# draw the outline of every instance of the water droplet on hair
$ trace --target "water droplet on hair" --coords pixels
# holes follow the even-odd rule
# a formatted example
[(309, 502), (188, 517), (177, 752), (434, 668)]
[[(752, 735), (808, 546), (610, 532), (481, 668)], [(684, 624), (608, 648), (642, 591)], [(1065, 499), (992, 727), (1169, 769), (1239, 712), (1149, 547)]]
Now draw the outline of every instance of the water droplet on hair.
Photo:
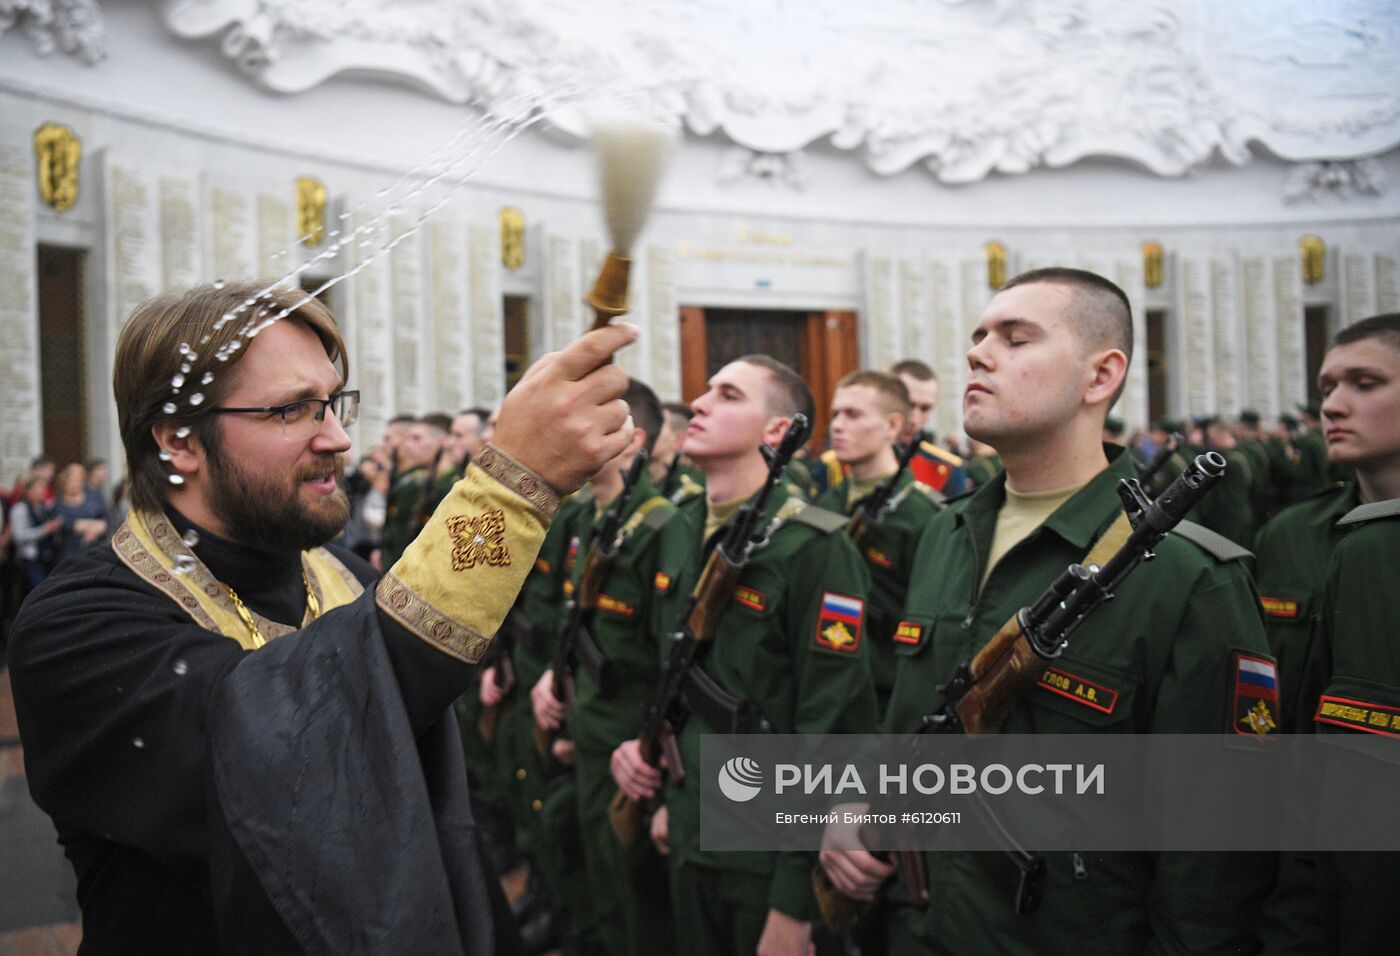
[(175, 674), (179, 676), (184, 676), (188, 671), (188, 665), (186, 661), (181, 659), (175, 661), (172, 668)]
[(190, 529), (183, 534), (181, 541), (188, 547), (192, 548), (196, 547), (200, 540), (197, 530)]
[(171, 382), (172, 387), (177, 389), (183, 386), (186, 377), (182, 374), (177, 374), (172, 377)]
[(189, 344), (182, 342), (179, 347), (179, 354), (183, 356), (187, 355), (191, 350)]
[(187, 438), (191, 432), (190, 426), (182, 426), (176, 433), (176, 438)]
[[(192, 367), (189, 361), (181, 364), (180, 369), (180, 373), (184, 374), (188, 374)], [(192, 359), (195, 357), (192, 353), (189, 357)]]
[(204, 398), (203, 394), (198, 392), (189, 396), (189, 404), (192, 406), (197, 406), (203, 402)]
[(216, 279), (213, 283), (213, 288), (217, 290), (224, 288), (225, 284), (225, 280), (221, 279)]
[(189, 555), (180, 555), (176, 557), (172, 570), (174, 574), (181, 575), (189, 574), (193, 572), (197, 566), (195, 558)]
[(143, 738), (139, 737), (135, 737), (132, 741), (132, 745), (137, 749), (143, 749), (145, 745)]
[(169, 462), (172, 458), (171, 452), (163, 448), (158, 453), (158, 458), (163, 462)]
[(165, 414), (170, 415), (176, 414), (177, 406), (171, 402), (167, 402), (162, 406), (162, 410)]
[(184, 484), (184, 478), (177, 474), (168, 475), (168, 480), (170, 484), (179, 486)]
[(214, 378), (213, 373), (206, 371), (201, 379), (201, 384), (207, 385), (213, 382)]

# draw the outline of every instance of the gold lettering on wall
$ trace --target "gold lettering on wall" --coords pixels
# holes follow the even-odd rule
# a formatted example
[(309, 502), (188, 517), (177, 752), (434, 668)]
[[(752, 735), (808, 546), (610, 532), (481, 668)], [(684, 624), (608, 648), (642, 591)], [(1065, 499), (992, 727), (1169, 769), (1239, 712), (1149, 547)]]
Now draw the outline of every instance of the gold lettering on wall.
[(34, 145), (37, 162), (38, 187), (42, 200), (59, 213), (75, 206), (78, 193), (79, 162), (81, 155), (81, 142), (70, 127), (45, 122), (34, 134)]

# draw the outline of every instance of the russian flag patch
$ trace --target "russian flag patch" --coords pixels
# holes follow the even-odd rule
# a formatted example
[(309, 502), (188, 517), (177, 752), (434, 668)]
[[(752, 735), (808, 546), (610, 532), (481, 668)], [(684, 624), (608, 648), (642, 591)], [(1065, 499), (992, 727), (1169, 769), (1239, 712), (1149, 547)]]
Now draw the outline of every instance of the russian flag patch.
[(824, 591), (813, 644), (820, 649), (843, 654), (853, 654), (858, 650), (862, 635), (864, 611), (864, 603), (861, 599)]
[(1279, 695), (1276, 663), (1266, 657), (1234, 651), (1232, 710), (1231, 730), (1242, 735), (1266, 735), (1277, 731), (1279, 724)]

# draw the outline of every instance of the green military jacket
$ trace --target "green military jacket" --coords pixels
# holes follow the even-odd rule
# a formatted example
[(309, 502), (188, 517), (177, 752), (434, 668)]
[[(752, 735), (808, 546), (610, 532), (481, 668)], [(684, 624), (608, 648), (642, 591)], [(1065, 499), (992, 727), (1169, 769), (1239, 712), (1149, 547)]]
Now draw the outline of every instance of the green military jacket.
[(1297, 733), (1310, 731), (1311, 709), (1302, 706), (1301, 687), (1305, 659), (1313, 631), (1318, 622), (1328, 563), (1345, 530), (1337, 523), (1359, 502), (1357, 487), (1353, 484), (1324, 489), (1282, 510), (1260, 530), (1255, 543), (1255, 577), (1266, 622), (1271, 652), (1278, 661), (1279, 681), (1284, 720), (1282, 726)]
[[(706, 673), (730, 693), (750, 702), (762, 728), (777, 733), (847, 733), (872, 728), (878, 719), (863, 615), (854, 623), (840, 620), (826, 608), (829, 603), (864, 606), (870, 579), (858, 552), (842, 531), (844, 518), (801, 500), (780, 484), (771, 495), (760, 530), (781, 517), (767, 544), (755, 550), (729, 605), (718, 619), (717, 638), (700, 659)], [(698, 715), (689, 717), (677, 742), (690, 777), (681, 786), (669, 780), (665, 792), (671, 849), (683, 861), (722, 870), (773, 875), (767, 906), (807, 921), (818, 917), (810, 885), (815, 853), (707, 852), (699, 848), (699, 800), (694, 778), (699, 769), (700, 735), (717, 732)], [(701, 495), (681, 504), (683, 520), (672, 520), (660, 533), (658, 572), (656, 576), (658, 653), (663, 657), (698, 578), (702, 563), (720, 535), (702, 543), (707, 504)]]
[(979, 487), (991, 481), (1002, 468), (999, 454), (973, 456), (966, 464), (966, 472), (973, 488)]
[[(1396, 568), (1400, 566), (1400, 498), (1357, 506), (1335, 523), (1342, 537), (1335, 545), (1327, 573), (1313, 650), (1309, 655), (1299, 716), (1319, 734), (1361, 733), (1400, 736), (1400, 642), (1394, 640), (1400, 616), (1400, 597), (1395, 588)], [(1349, 954), (1390, 952), (1395, 949), (1396, 931), (1394, 888), (1400, 880), (1400, 856), (1392, 852), (1285, 854), (1279, 888), (1269, 906), (1274, 919), (1265, 927), (1266, 952)], [(1349, 791), (1329, 798), (1324, 812), (1364, 813), (1386, 819), (1393, 810), (1394, 789), (1380, 776), (1373, 792), (1358, 794)], [(1395, 780), (1397, 767), (1388, 767), (1389, 781)], [(1339, 811), (1335, 799), (1347, 801)]]
[(1274, 511), (1274, 493), (1269, 456), (1264, 443), (1261, 439), (1246, 437), (1238, 440), (1237, 450), (1248, 460), (1250, 472), (1249, 498), (1256, 529), (1264, 524)]
[(1222, 452), (1227, 462), (1225, 473), (1191, 513), (1191, 519), (1242, 546), (1247, 546), (1253, 542), (1255, 527), (1251, 495), (1253, 476), (1248, 457), (1238, 450)]
[[(1010, 713), (1005, 733), (1249, 733), (1247, 702), (1231, 693), (1241, 656), (1270, 662), (1256, 596), (1242, 561), (1249, 553), (1191, 525), (1183, 535), (1172, 534), (1159, 545), (1156, 559), (1135, 569), (1116, 594), (1076, 631), (1069, 647)], [(1013, 915), (1009, 899), (973, 854), (946, 852), (926, 855), (931, 901), (925, 911), (896, 906), (895, 918), (937, 952), (1040, 954), (1248, 951), (1257, 904), (1270, 877), (1267, 864), (1226, 855), (1123, 853), (1104, 854), (1048, 853), (1044, 902), (1032, 916)], [(1069, 564), (1081, 561), (1122, 510), (1115, 484), (1136, 474), (1131, 459), (1122, 449), (1106, 447), (1111, 464), (1000, 560), (977, 593), (1005, 490), (1004, 474), (938, 514), (920, 540), (896, 652), (899, 658), (893, 695), (883, 725), (887, 732), (911, 733), (941, 703), (940, 687), (1022, 607), (1031, 604)]]
[[(567, 718), (570, 737), (579, 749), (604, 758), (623, 741), (636, 737), (644, 706), (660, 668), (651, 623), (655, 615), (658, 532), (679, 515), (677, 506), (660, 496), (644, 474), (631, 494), (621, 527), (619, 551), (599, 592), (598, 607), (588, 628), (595, 642), (609, 662), (613, 693), (606, 696), (588, 671), (580, 665), (575, 672), (575, 699)], [(595, 520), (580, 535), (579, 551), (570, 576), (573, 591), (577, 593), (599, 525)], [(560, 614), (559, 640), (567, 623), (567, 614)]]
[(428, 470), (422, 466), (417, 466), (401, 474), (396, 478), (387, 503), (382, 545), (382, 567), (386, 570), (392, 568), (415, 537), (419, 529), (415, 525), (414, 516), (422, 497)]
[(512, 658), (519, 686), (525, 696), (549, 667), (555, 639), (562, 624), (563, 608), (570, 591), (575, 565), (581, 561), (581, 540), (592, 524), (596, 512), (591, 489), (585, 488), (566, 500), (552, 522), (536, 559), (535, 567), (527, 578), (518, 600), (518, 606), (529, 622), (531, 636), (524, 646), (516, 646)]
[(1294, 467), (1294, 486), (1293, 491), (1295, 498), (1312, 492), (1326, 486), (1330, 480), (1328, 474), (1329, 466), (1325, 440), (1320, 432), (1310, 429), (1304, 429), (1296, 438), (1294, 444), (1301, 458)]
[[(866, 613), (871, 668), (879, 706), (882, 713), (892, 691), (895, 670), (894, 635), (903, 608), (915, 551), (924, 528), (942, 506), (942, 495), (919, 482), (907, 470), (901, 474), (896, 494), (891, 500), (894, 506), (865, 542), (857, 543), (870, 573), (871, 587)], [(816, 503), (820, 507), (849, 516), (853, 514), (863, 499), (852, 500), (853, 482), (847, 481), (821, 495)]]

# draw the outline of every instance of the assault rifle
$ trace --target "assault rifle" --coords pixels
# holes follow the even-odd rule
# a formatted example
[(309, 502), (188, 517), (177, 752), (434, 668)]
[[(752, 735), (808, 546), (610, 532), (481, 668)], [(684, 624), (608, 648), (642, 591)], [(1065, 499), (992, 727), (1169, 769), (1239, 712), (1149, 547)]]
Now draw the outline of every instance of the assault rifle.
[[(693, 709), (701, 709), (709, 722), (708, 701), (735, 723), (743, 723), (745, 704), (728, 693), (695, 665), (700, 650), (714, 639), (718, 622), (732, 602), (734, 591), (757, 543), (756, 534), (772, 491), (780, 484), (785, 466), (808, 436), (809, 422), (805, 415), (795, 414), (776, 450), (762, 445), (760, 449), (768, 465), (768, 473), (759, 491), (726, 525), (697, 582), (671, 640), (669, 657), (645, 709), (639, 739), (641, 756), (650, 766), (658, 767), (664, 750), (671, 775), (679, 782), (685, 774), (674, 739)], [(609, 806), (609, 821), (622, 846), (631, 847), (639, 837), (647, 807), (618, 790)]]
[[(1111, 599), (1129, 573), (1141, 562), (1155, 558), (1154, 550), (1224, 473), (1227, 461), (1216, 452), (1200, 454), (1156, 500), (1149, 498), (1137, 479), (1123, 479), (1117, 490), (1132, 529), (1124, 542), (1103, 565), (1073, 563), (1057, 577), (1036, 602), (1020, 609), (972, 659), (961, 663), (942, 690), (943, 700), (938, 709), (922, 717), (917, 733), (998, 734), (1012, 709), (1066, 647), (1070, 636), (1091, 613)], [(1012, 890), (1014, 911), (1023, 915), (1037, 910), (1044, 890), (1045, 867), (1043, 857), (1022, 847), (983, 797), (973, 799), (974, 811), (1002, 849), (987, 862), (1003, 864), (993, 876)], [(819, 866), (812, 881), (826, 923), (839, 933), (849, 929), (866, 905), (837, 892)], [(897, 850), (891, 855), (917, 906), (927, 905), (928, 892), (924, 858), (919, 850)], [(891, 842), (883, 830), (868, 825), (859, 831), (863, 843), (874, 847)]]
[[(577, 590), (566, 604), (566, 624), (556, 647), (553, 662), (552, 692), (556, 700), (567, 705), (573, 700), (573, 676), (577, 666), (584, 666), (604, 695), (611, 694), (613, 677), (606, 657), (593, 639), (590, 628), (596, 612), (598, 601), (620, 550), (620, 529), (632, 494), (647, 465), (648, 456), (645, 450), (639, 450), (624, 477), (622, 490), (606, 511), (588, 552)], [(540, 755), (547, 758), (558, 731), (544, 729), (537, 722), (534, 727), (534, 741)]]
[(857, 544), (862, 544), (895, 505), (894, 497), (900, 480), (923, 441), (927, 440), (927, 433), (919, 430), (898, 455), (896, 471), (884, 481), (880, 483), (860, 505), (851, 517), (846, 527), (846, 534)]
[(1150, 489), (1156, 476), (1175, 453), (1184, 441), (1184, 437), (1180, 433), (1172, 432), (1165, 443), (1147, 463), (1137, 463), (1138, 482), (1146, 489)]
[(661, 482), (658, 491), (660, 495), (669, 499), (675, 488), (679, 475), (679, 467), (682, 455), (677, 450), (673, 455)]
[(495, 684), (501, 689), (501, 701), (494, 705), (484, 706), (478, 718), (478, 732), (487, 745), (493, 742), (505, 700), (515, 689), (516, 681), (512, 657), (515, 646), (522, 641), (529, 643), (532, 626), (519, 607), (515, 605), (508, 613), (494, 640), (489, 645), (479, 664), (484, 679), (484, 671), (494, 667), (496, 675)]

